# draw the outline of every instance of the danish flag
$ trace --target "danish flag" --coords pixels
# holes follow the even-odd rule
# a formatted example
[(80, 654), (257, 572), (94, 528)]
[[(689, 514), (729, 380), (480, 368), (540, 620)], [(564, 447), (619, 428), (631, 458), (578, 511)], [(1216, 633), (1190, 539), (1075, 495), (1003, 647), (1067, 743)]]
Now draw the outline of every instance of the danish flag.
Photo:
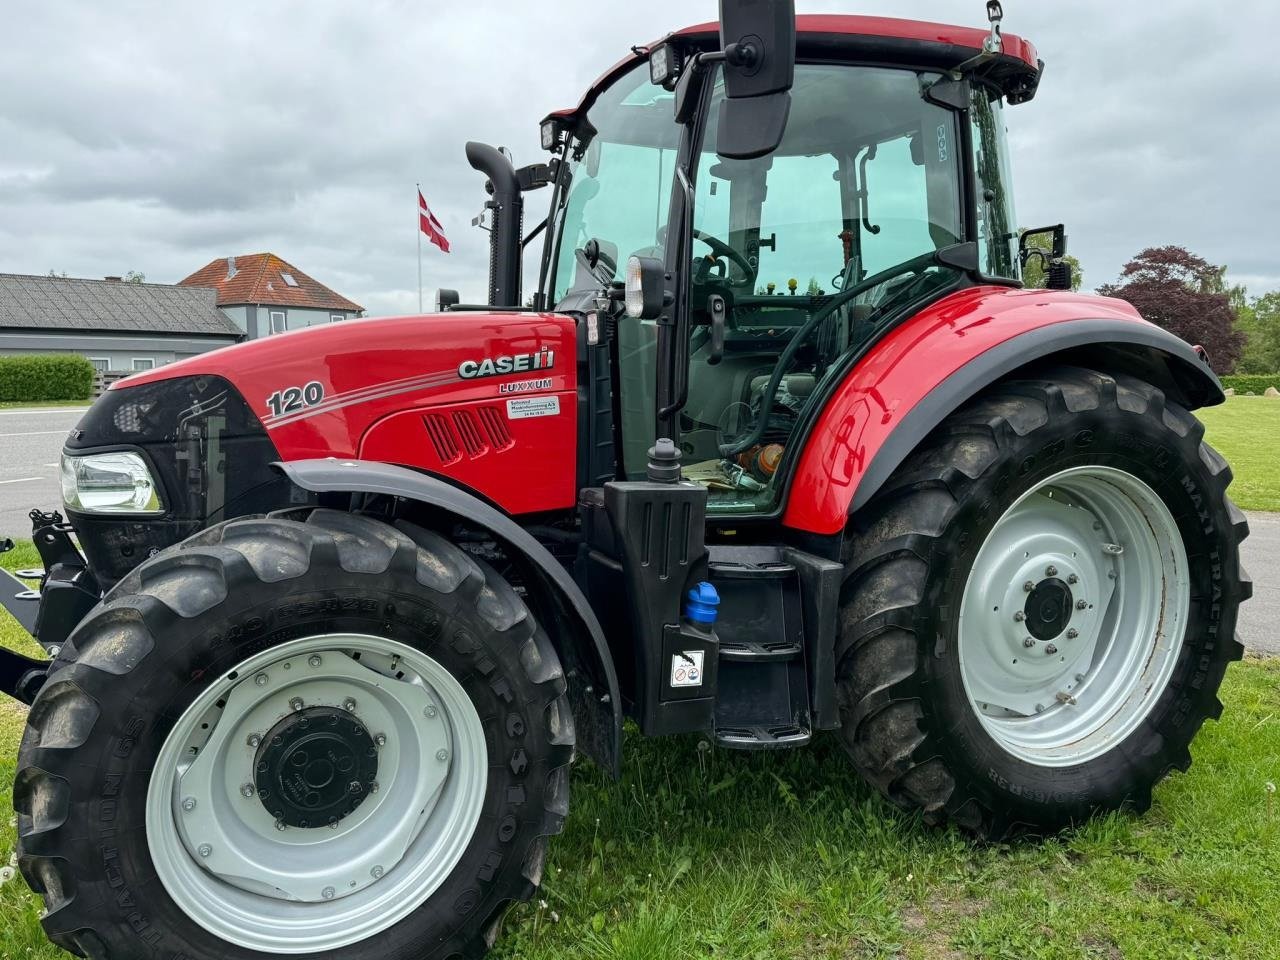
[(446, 253), (450, 252), (450, 244), (444, 233), (442, 225), (429, 208), (420, 190), (418, 192), (420, 228), (423, 234), (427, 236), (430, 242)]

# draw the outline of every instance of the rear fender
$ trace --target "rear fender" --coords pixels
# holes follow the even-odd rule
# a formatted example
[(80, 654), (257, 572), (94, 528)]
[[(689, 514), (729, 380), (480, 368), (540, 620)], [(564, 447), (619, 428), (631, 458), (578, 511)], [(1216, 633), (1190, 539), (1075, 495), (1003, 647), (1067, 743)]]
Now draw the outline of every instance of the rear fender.
[(892, 473), (947, 416), (986, 387), (1027, 365), (1052, 359), (1140, 377), (1160, 387), (1174, 401), (1189, 409), (1220, 403), (1224, 397), (1220, 383), (1202, 354), (1184, 341), (1141, 318), (1130, 305), (1119, 300), (1060, 292), (978, 287), (957, 292), (923, 310), (879, 341), (857, 364), (832, 395), (813, 428), (792, 479), (783, 521), (790, 528), (826, 535), (842, 532), (851, 513), (866, 505)]
[[(566, 670), (579, 747), (615, 777), (619, 773), (622, 717), (617, 676), (613, 660), (595, 613), (571, 576), (543, 545), (505, 514), (478, 497), (440, 479), (399, 466), (369, 461), (323, 459), (294, 461), (276, 464), (298, 487), (319, 494), (373, 494), (400, 497), (450, 514), (470, 525), (484, 528), (502, 545), (530, 587), (530, 598)], [(567, 630), (554, 629), (557, 624), (568, 626)]]

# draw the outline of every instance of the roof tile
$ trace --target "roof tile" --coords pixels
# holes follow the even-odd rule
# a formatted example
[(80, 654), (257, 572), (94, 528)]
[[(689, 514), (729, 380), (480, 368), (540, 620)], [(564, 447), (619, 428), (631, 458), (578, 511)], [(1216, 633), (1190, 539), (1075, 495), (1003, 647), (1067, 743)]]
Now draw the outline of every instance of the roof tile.
[[(180, 282), (179, 284), (214, 288), (217, 292), (218, 306), (243, 305), (277, 305), (364, 312), (362, 306), (340, 295), (274, 254), (260, 253), (216, 259)], [(291, 274), (297, 282), (296, 286), (288, 285), (281, 276), (282, 272)], [(234, 275), (228, 276), (232, 262), (235, 268)]]

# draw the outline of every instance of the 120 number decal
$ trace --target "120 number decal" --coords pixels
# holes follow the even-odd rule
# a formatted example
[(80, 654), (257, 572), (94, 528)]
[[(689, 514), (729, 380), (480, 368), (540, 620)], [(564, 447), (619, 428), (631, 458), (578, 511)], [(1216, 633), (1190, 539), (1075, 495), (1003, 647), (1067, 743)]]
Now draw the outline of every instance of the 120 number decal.
[(320, 382), (312, 381), (301, 387), (289, 387), (274, 393), (268, 397), (266, 402), (273, 416), (278, 417), (303, 410), (307, 407), (315, 406), (323, 401), (325, 394), (324, 386)]

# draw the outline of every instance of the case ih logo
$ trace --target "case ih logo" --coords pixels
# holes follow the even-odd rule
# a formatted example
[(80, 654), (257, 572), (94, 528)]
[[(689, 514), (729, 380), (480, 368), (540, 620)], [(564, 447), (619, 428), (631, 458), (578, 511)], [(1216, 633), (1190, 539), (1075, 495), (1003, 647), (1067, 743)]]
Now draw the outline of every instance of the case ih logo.
[(545, 348), (535, 353), (463, 361), (458, 368), (458, 375), (464, 379), (470, 379), (547, 369), (554, 367), (554, 351)]

